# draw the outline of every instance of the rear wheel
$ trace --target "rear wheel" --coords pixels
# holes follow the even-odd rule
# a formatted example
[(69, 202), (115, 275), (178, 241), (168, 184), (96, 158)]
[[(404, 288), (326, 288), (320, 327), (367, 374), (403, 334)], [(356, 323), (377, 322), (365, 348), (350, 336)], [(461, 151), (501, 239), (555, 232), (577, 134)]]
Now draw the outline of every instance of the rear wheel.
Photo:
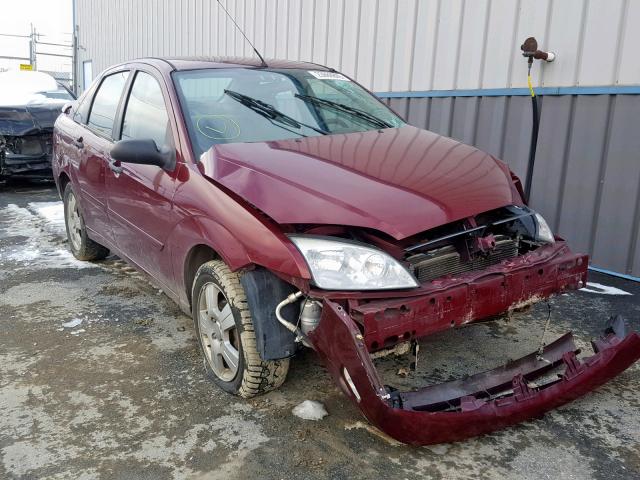
[(64, 211), (65, 223), (69, 246), (71, 251), (76, 258), (80, 260), (99, 260), (103, 259), (109, 254), (109, 250), (101, 245), (95, 242), (88, 237), (87, 232), (77, 199), (73, 191), (70, 183), (67, 183), (63, 195)]
[(212, 380), (224, 390), (246, 398), (261, 394), (280, 386), (285, 380), (289, 365), (289, 359), (263, 361), (258, 352), (252, 318), (247, 302), (245, 293), (238, 274), (233, 272), (220, 260), (213, 260), (202, 265), (196, 274), (192, 295), (192, 311), (196, 332), (205, 360), (205, 367)]

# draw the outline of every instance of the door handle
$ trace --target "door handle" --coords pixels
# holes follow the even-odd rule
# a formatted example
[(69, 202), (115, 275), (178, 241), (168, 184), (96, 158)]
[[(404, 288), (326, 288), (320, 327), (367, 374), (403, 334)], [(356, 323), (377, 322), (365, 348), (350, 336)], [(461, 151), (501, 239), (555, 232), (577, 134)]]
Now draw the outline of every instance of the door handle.
[(108, 161), (108, 165), (109, 169), (115, 173), (117, 175), (121, 174), (123, 170), (124, 169), (120, 166), (115, 164), (117, 163), (113, 160)]
[(80, 137), (73, 141), (73, 143), (76, 147), (80, 149), (84, 148), (83, 138), (81, 135)]

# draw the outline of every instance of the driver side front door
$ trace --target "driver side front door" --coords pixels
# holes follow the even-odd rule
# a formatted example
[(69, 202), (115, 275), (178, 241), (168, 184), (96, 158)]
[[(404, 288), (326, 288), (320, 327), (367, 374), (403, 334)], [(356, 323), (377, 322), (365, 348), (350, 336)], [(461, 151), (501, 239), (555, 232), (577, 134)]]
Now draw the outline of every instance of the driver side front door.
[[(122, 163), (117, 167), (106, 172), (107, 210), (117, 247), (123, 254), (167, 288), (171, 285), (173, 276), (169, 253), (165, 248), (165, 242), (180, 218), (172, 205), (179, 165), (169, 172), (157, 166)], [(153, 139), (158, 149), (170, 150), (175, 156), (177, 139), (174, 135), (175, 127), (170, 117), (166, 93), (158, 79), (148, 71), (138, 70), (135, 74), (123, 108), (121, 128), (117, 139)]]

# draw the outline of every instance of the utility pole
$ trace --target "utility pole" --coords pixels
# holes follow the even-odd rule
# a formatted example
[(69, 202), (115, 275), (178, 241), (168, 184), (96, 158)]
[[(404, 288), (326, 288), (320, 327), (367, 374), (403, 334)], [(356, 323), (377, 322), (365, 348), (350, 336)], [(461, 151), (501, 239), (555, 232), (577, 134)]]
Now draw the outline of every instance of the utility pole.
[(74, 95), (78, 96), (79, 87), (80, 87), (78, 79), (79, 79), (78, 70), (78, 27), (75, 22), (75, 1), (74, 3), (73, 22), (72, 45), (72, 88)]
[(76, 14), (76, 0), (72, 0), (72, 83), (72, 88), (74, 95), (78, 96), (79, 86), (78, 63), (78, 28)]
[(36, 33), (32, 23), (30, 25), (31, 31), (30, 35), (29, 48), (29, 60), (33, 70), (36, 70)]

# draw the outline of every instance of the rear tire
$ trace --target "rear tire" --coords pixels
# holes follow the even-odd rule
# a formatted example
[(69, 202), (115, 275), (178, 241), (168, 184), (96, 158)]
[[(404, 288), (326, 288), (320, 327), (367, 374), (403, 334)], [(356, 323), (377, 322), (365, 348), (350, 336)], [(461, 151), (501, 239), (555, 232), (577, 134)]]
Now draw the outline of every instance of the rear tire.
[(213, 260), (202, 265), (197, 271), (192, 291), (192, 312), (196, 333), (204, 358), (205, 368), (209, 377), (225, 391), (246, 398), (252, 397), (277, 388), (284, 382), (289, 368), (289, 359), (263, 361), (258, 353), (252, 318), (239, 274), (231, 271), (223, 261)]
[(65, 225), (70, 249), (75, 258), (82, 261), (101, 260), (108, 256), (109, 250), (103, 246), (94, 241), (89, 238), (76, 196), (71, 187), (71, 183), (67, 183), (64, 190), (63, 197)]

